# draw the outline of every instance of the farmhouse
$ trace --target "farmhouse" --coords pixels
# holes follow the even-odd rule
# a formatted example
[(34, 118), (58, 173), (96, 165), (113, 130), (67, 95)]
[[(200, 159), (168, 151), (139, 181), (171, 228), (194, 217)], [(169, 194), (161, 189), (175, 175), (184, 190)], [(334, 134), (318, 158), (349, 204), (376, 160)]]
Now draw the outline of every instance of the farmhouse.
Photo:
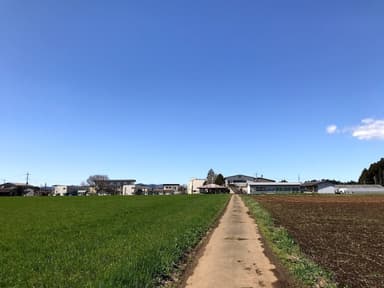
[(338, 194), (384, 194), (384, 187), (380, 185), (371, 185), (365, 184), (367, 185), (336, 185), (335, 188), (335, 193)]
[(37, 187), (24, 183), (12, 183), (8, 182), (10, 183), (5, 183), (0, 185), (0, 196), (24, 196), (26, 195), (31, 196), (36, 194), (40, 189), (41, 188)]
[(299, 193), (301, 189), (301, 183), (295, 182), (249, 182), (247, 186), (247, 194), (282, 194), (295, 193)]
[(202, 179), (192, 178), (189, 182), (187, 188), (187, 193), (190, 194), (196, 194), (200, 193), (199, 187), (203, 186), (206, 179)]
[(305, 182), (302, 184), (301, 185), (301, 191), (305, 193), (305, 192), (310, 193), (329, 194), (334, 194), (335, 192), (335, 184), (332, 183), (328, 181), (308, 181), (310, 182)]

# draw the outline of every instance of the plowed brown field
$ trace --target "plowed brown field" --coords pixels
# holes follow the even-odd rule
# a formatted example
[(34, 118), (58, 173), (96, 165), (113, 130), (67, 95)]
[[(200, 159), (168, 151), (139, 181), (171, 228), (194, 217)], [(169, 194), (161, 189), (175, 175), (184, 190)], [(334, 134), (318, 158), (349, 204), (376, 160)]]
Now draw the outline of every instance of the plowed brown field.
[(285, 227), (300, 246), (302, 251), (313, 260), (334, 273), (338, 284), (342, 287), (346, 285), (350, 287), (384, 287), (384, 196), (282, 196), (278, 195), (274, 196), (253, 196), (263, 207), (270, 211), (277, 224)]

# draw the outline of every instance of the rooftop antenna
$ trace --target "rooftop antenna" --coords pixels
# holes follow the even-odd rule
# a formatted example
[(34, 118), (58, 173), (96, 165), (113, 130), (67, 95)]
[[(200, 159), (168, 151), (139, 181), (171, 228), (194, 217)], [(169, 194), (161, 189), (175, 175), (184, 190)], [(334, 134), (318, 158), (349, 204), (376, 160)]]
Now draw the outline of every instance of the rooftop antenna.
[(300, 182), (301, 178), (300, 180), (300, 174), (298, 174), (298, 181), (300, 184), (301, 180)]

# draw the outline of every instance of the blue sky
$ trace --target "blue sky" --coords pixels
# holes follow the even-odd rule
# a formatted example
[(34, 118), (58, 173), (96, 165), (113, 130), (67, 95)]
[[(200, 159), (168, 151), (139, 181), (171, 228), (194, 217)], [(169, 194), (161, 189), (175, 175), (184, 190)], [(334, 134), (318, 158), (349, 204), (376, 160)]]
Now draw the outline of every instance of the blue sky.
[(384, 1), (116, 1), (39, 1), (1, 0), (0, 5), (0, 127), (2, 134), (0, 145), (0, 180), (24, 182), (26, 172), (31, 173), (31, 182), (35, 184), (78, 184), (92, 174), (106, 174), (111, 178), (133, 178), (145, 183), (186, 182), (192, 177), (205, 177), (210, 168), (227, 176), (239, 173), (293, 181), (328, 178), (356, 181), (362, 169), (383, 157), (384, 120)]

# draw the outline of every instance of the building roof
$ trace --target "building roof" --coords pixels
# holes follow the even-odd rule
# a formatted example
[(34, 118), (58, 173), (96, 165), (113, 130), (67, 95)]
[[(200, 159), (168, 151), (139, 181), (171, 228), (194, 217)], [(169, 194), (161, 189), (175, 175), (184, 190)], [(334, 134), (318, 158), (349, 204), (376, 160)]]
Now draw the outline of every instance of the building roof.
[(349, 185), (345, 185), (339, 184), (341, 185), (335, 185), (336, 188), (342, 188), (359, 189), (373, 189), (371, 188), (378, 189), (384, 189), (384, 187), (380, 185), (370, 184), (363, 184)]
[(6, 187), (36, 187), (30, 184), (22, 183), (18, 183), (8, 182), (6, 183), (0, 184), (0, 187), (3, 187), (1, 188)]
[(336, 190), (340, 191), (345, 190), (346, 192), (357, 193), (355, 194), (362, 193), (374, 193), (372, 194), (379, 193), (384, 193), (384, 187), (380, 185), (336, 185)]
[(328, 181), (308, 181), (303, 183), (302, 182), (301, 186), (306, 187), (310, 187), (315, 186), (321, 184), (326, 184), (335, 185)]
[(256, 177), (239, 174), (231, 176), (230, 176), (223, 178), (226, 180), (244, 180), (244, 182), (248, 181), (259, 182), (276, 182), (273, 180), (262, 177)]

